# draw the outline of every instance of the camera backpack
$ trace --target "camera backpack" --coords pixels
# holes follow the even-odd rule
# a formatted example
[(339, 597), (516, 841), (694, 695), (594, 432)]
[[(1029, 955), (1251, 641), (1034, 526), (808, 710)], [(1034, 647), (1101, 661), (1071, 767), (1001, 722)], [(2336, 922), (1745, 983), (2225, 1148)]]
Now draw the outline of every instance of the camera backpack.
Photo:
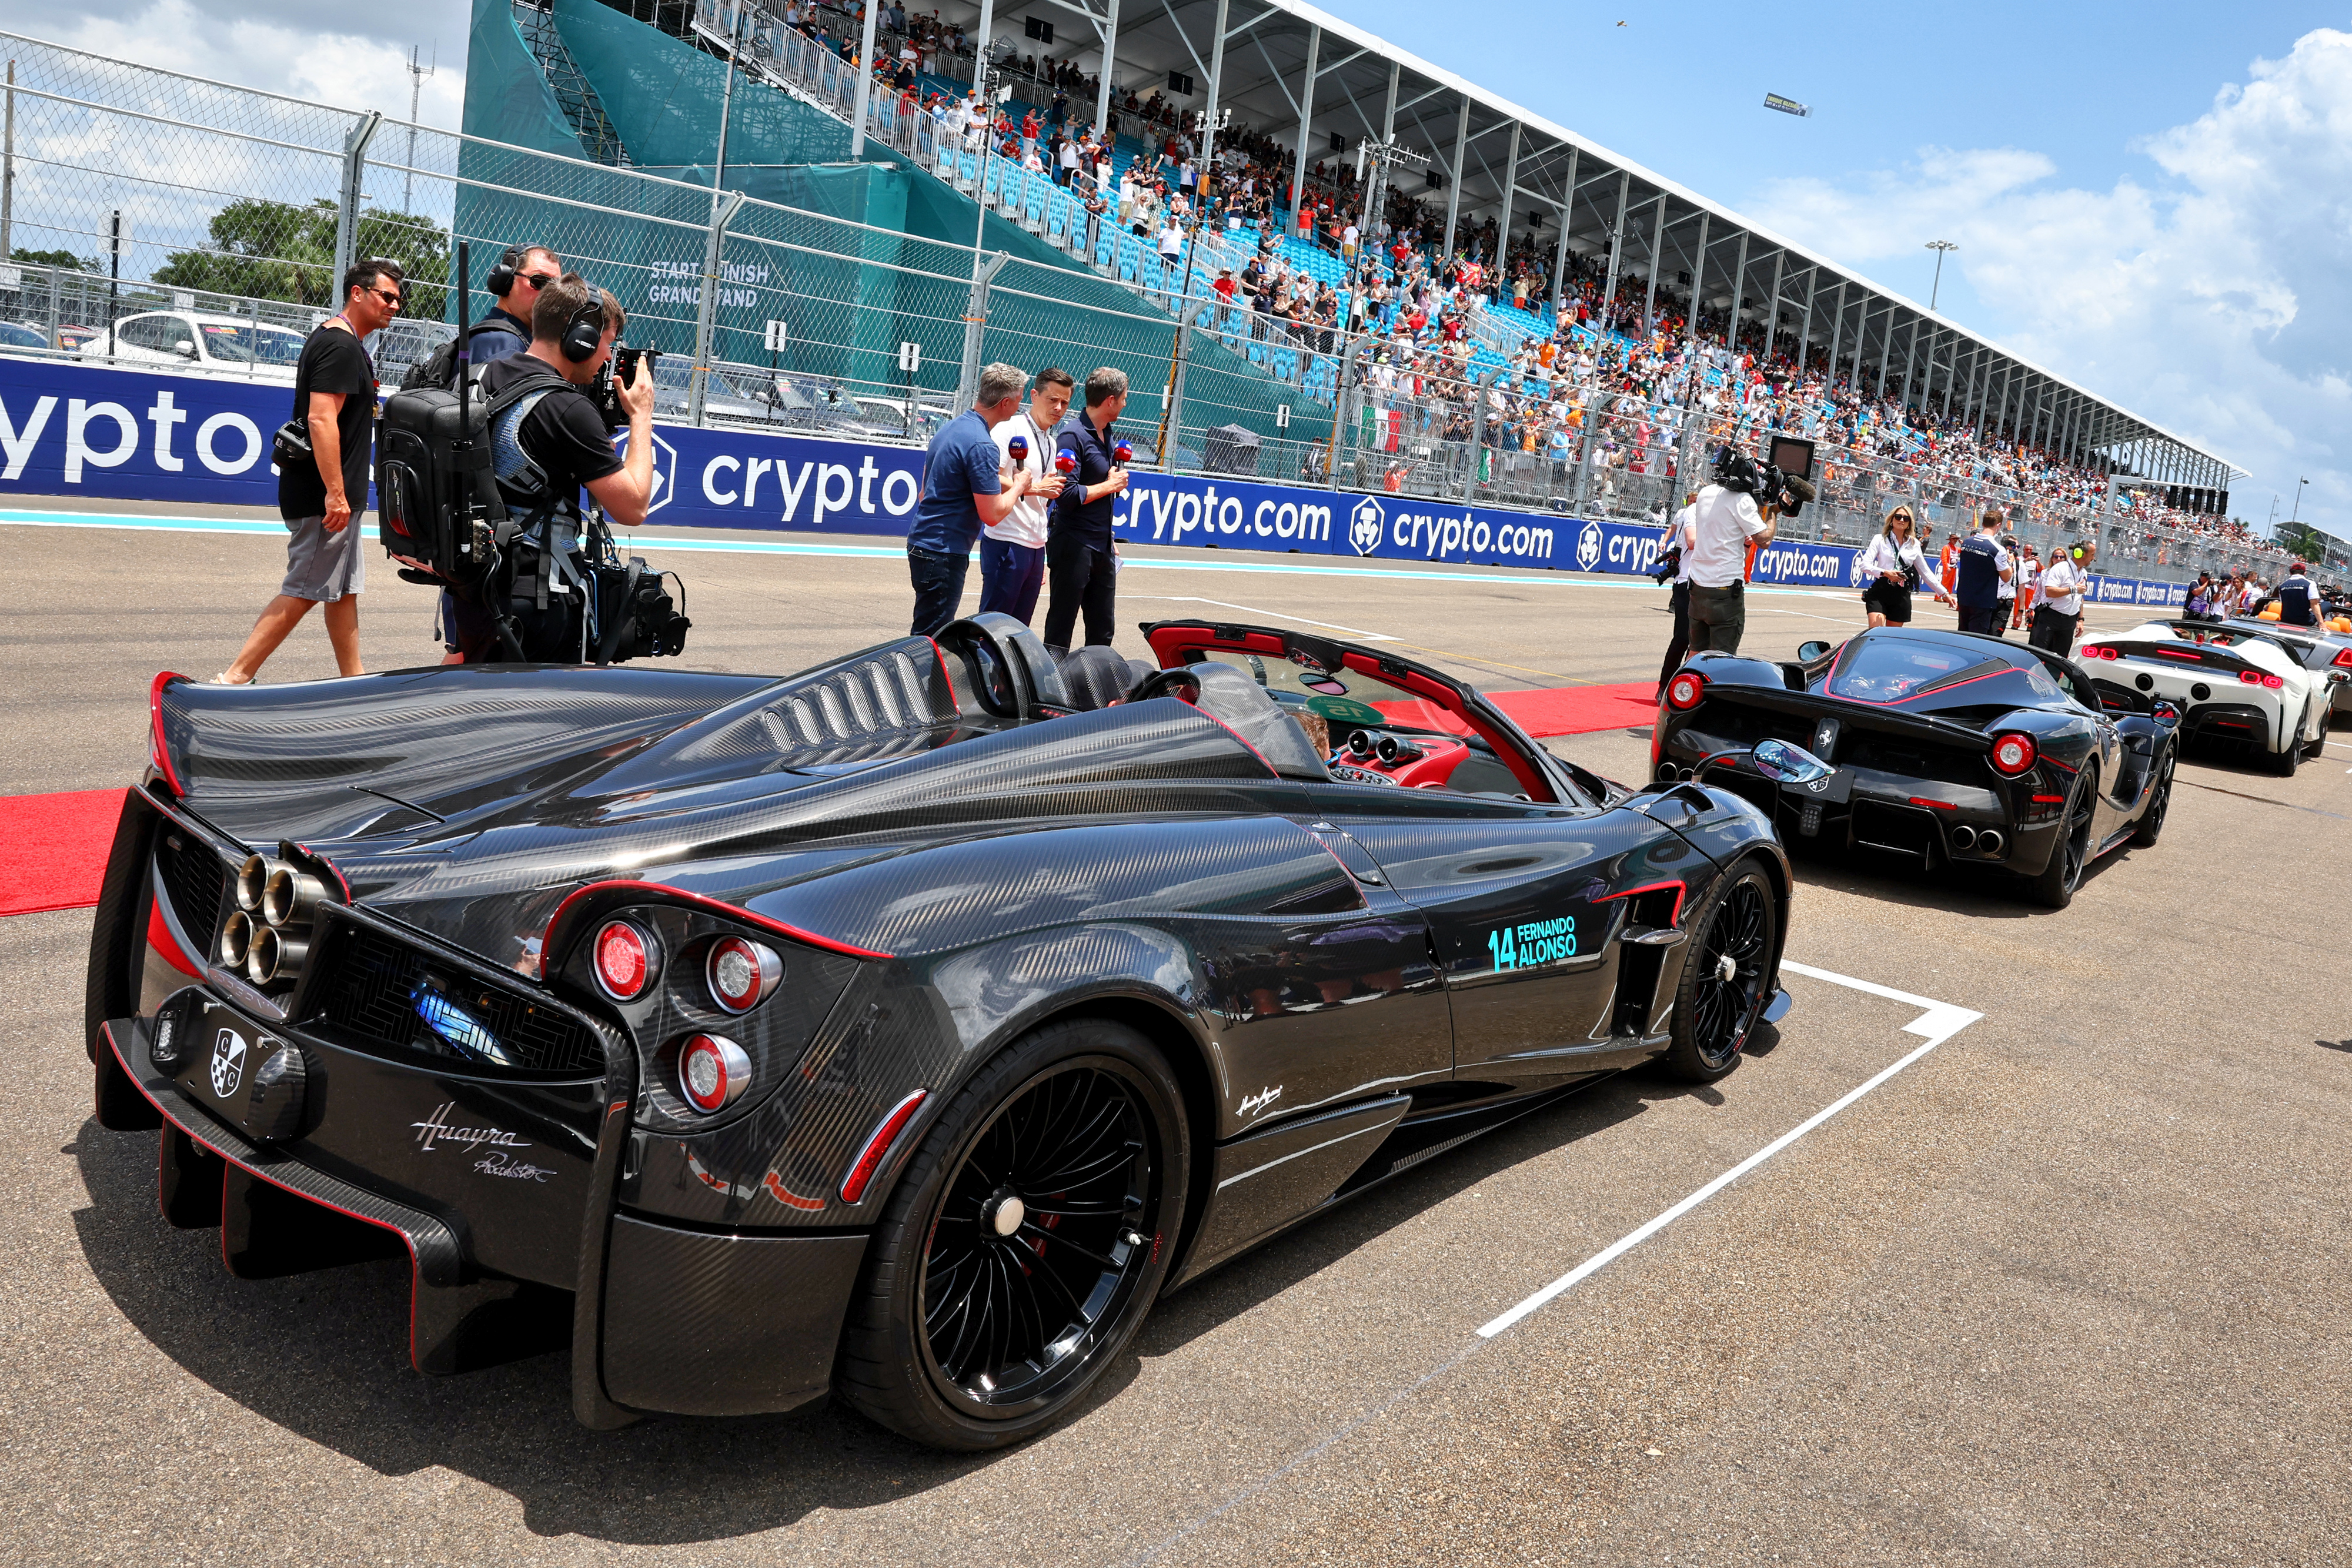
[(488, 424), (498, 405), (431, 386), (400, 390), (386, 400), (377, 436), (377, 486), (382, 538), (388, 555), (449, 585), (478, 581), (493, 560), (495, 534), (508, 515), (491, 468)]

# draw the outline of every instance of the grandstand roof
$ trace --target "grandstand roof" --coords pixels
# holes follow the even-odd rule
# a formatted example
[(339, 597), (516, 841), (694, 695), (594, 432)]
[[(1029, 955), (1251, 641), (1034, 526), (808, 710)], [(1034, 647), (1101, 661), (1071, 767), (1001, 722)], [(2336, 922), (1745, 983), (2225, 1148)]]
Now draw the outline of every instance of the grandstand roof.
[[(2045, 444), (2104, 455), (2130, 472), (2168, 484), (2224, 489), (2243, 472), (2200, 444), (2171, 431), (1578, 133), (1301, 0), (994, 0), (991, 38), (1097, 70), (1106, 25), (1116, 16), (1113, 79), (1122, 90), (1166, 94), (1186, 110), (1232, 107), (1241, 121), (1296, 146), (1304, 109), (1308, 164), (1349, 158), (1357, 143), (1391, 125), (1397, 141), (1429, 155), (1444, 185), (1423, 193), (1452, 202), (1463, 225), (1497, 214), (1508, 192), (1513, 232), (1532, 218), (1547, 246), (1606, 254), (1622, 210), (1621, 275), (1648, 276), (1654, 240), (1670, 279), (1696, 270), (1700, 298), (1758, 307), (1778, 288), (1786, 335), (1840, 346), (1840, 364), (1884, 366), (1890, 385), (1908, 369), (1925, 380), (1919, 402), (2000, 404), (2037, 420)], [(978, 0), (936, 0), (941, 17), (977, 29)], [(1051, 45), (1024, 37), (1029, 17), (1055, 26)], [(1181, 98), (1170, 90), (1169, 71), (1192, 77), (1194, 92)], [(1694, 267), (1697, 220), (1703, 216), (1706, 247)], [(1214, 50), (1220, 17), (1226, 30), (1222, 62)], [(1302, 98), (1311, 57), (1315, 81)]]

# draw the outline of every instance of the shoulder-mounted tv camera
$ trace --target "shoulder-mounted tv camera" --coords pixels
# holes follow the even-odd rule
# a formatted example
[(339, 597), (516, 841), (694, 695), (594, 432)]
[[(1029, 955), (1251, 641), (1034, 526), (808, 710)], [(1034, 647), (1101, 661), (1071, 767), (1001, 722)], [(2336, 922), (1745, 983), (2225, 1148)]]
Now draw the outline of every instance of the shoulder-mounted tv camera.
[(1782, 516), (1793, 517), (1819, 494), (1811, 477), (1815, 443), (1776, 434), (1769, 439), (1767, 460), (1761, 463), (1728, 444), (1717, 453), (1713, 468), (1715, 482), (1726, 489), (1752, 496), (1760, 507), (1770, 507)]

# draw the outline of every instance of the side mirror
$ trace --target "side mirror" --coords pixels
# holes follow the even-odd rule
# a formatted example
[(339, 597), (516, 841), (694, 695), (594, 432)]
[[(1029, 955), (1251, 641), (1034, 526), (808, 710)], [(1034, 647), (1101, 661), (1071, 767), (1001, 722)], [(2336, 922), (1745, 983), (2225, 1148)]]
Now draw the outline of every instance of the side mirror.
[(2157, 722), (2168, 729), (2179, 728), (2180, 722), (2180, 710), (2168, 702), (2160, 702), (2148, 710), (2155, 717)]
[(1774, 737), (1757, 742), (1750, 755), (1752, 765), (1767, 779), (1784, 783), (1804, 783), (1829, 776), (1833, 770), (1831, 765), (1805, 749)]
[(182, 340), (174, 342), (172, 347), (172, 351), (180, 357), (193, 361), (199, 357), (197, 346), (192, 340)]
[(1798, 650), (1799, 662), (1809, 664), (1828, 654), (1832, 650), (1832, 644), (1822, 640), (1811, 640), (1801, 644)]

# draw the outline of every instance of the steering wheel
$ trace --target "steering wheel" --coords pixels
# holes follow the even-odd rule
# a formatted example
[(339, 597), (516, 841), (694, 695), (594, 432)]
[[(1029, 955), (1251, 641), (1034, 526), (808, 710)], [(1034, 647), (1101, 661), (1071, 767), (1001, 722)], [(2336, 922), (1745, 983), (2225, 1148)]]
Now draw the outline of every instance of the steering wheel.
[(1127, 703), (1135, 704), (1163, 696), (1172, 696), (1189, 704), (1197, 704), (1201, 692), (1201, 681), (1188, 668), (1158, 670), (1137, 684), (1126, 699)]

